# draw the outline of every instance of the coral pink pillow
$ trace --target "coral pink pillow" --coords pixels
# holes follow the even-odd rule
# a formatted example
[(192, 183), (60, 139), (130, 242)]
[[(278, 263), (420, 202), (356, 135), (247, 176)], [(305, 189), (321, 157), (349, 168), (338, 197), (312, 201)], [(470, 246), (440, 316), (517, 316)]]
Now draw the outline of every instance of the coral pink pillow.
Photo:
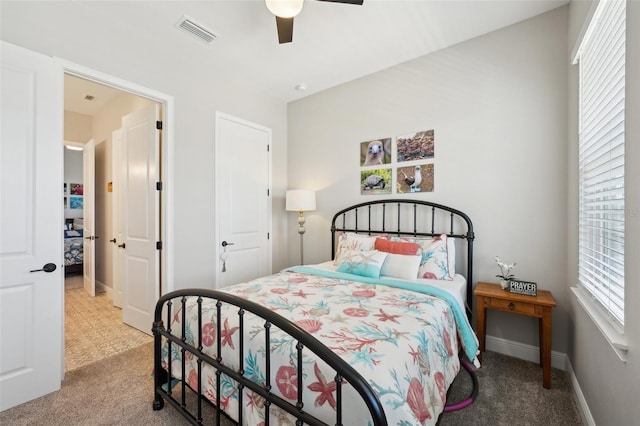
[(407, 255), (416, 255), (420, 248), (419, 244), (410, 242), (391, 241), (387, 239), (380, 238), (376, 238), (374, 246), (374, 249), (385, 252), (394, 254)]

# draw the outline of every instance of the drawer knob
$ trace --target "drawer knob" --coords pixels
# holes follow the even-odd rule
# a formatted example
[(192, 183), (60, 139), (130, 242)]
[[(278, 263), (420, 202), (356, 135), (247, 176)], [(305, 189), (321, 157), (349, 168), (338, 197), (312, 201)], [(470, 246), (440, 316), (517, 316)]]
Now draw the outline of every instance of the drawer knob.
[(508, 307), (510, 310), (514, 310), (515, 309), (515, 305), (514, 302), (510, 302), (508, 306)]

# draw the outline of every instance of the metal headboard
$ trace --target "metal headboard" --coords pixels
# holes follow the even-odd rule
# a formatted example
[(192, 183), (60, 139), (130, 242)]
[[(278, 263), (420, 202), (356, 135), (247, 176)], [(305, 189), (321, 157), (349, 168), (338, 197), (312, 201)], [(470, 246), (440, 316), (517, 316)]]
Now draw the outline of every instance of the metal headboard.
[(473, 285), (473, 244), (475, 237), (471, 220), (465, 213), (444, 205), (419, 200), (397, 199), (385, 199), (365, 202), (348, 207), (335, 214), (331, 222), (332, 244), (332, 258), (335, 258), (336, 242), (336, 232), (353, 232), (371, 235), (390, 234), (399, 236), (432, 237), (445, 234), (450, 238), (465, 240), (467, 244), (466, 261), (466, 270), (457, 272), (465, 276), (467, 284), (467, 315), (471, 318), (472, 295)]

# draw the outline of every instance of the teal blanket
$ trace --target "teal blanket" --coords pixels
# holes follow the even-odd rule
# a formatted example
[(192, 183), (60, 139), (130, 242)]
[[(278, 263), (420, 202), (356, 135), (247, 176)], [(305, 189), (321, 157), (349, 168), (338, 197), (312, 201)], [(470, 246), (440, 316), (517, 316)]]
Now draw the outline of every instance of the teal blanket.
[(453, 295), (439, 288), (427, 284), (389, 279), (379, 279), (360, 276), (311, 267), (299, 266), (286, 269), (295, 272), (351, 281), (356, 281), (367, 284), (372, 284), (383, 285), (402, 289), (434, 296), (444, 300), (449, 304), (454, 314), (459, 335), (461, 339), (466, 356), (478, 367), (477, 355), (479, 352), (479, 344), (475, 333), (472, 328), (464, 311), (460, 306)]

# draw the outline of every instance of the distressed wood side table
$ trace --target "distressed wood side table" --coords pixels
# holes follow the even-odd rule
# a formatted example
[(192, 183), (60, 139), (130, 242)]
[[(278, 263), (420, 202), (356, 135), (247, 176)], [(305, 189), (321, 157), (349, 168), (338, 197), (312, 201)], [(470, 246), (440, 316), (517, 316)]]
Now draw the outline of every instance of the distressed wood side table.
[(477, 330), (479, 342), (479, 360), (482, 361), (482, 354), (485, 350), (486, 332), (486, 309), (492, 309), (535, 317), (539, 318), (539, 331), (540, 363), (543, 369), (543, 388), (551, 389), (551, 344), (552, 322), (552, 308), (557, 305), (550, 291), (538, 290), (536, 296), (523, 295), (510, 292), (501, 288), (499, 284), (479, 282), (474, 290), (477, 300)]

